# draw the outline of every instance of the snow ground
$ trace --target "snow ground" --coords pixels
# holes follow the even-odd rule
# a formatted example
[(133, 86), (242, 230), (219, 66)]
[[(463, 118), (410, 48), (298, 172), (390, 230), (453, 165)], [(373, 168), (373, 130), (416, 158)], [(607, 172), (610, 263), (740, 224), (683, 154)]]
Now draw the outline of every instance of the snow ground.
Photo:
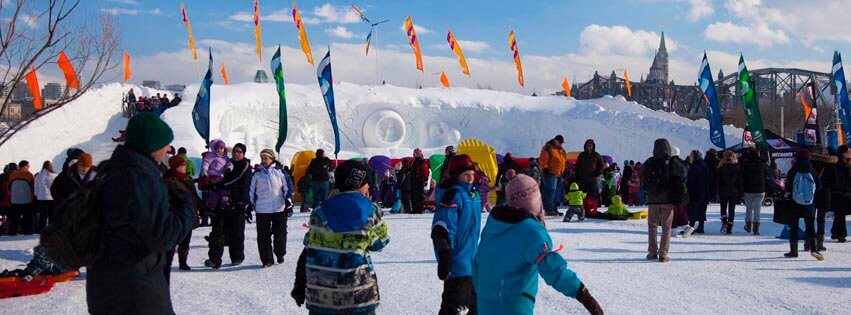
[[(581, 222), (563, 223), (560, 218), (550, 218), (546, 224), (554, 241), (567, 247), (562, 253), (608, 314), (842, 314), (848, 306), (847, 298), (851, 292), (851, 245), (828, 241), (825, 261), (819, 262), (803, 252), (798, 259), (786, 259), (781, 255), (788, 250), (788, 241), (775, 238), (783, 227), (771, 222), (771, 209), (764, 209), (761, 236), (745, 235), (742, 228), (743, 208), (739, 206), (734, 235), (719, 235), (719, 210), (717, 205), (711, 205), (706, 235), (672, 239), (670, 255), (673, 261), (663, 264), (645, 260), (647, 241), (645, 220), (623, 221), (588, 220)], [(294, 277), (295, 263), (301, 250), (307, 214), (296, 214), (288, 224), (286, 263), (267, 269), (261, 269), (257, 252), (255, 225), (246, 226), (246, 260), (243, 265), (214, 271), (200, 266), (206, 257), (206, 244), (203, 238), (210, 228), (194, 230), (190, 256), (191, 271), (183, 272), (173, 268), (171, 288), (175, 311), (180, 314), (307, 314), (304, 308), (297, 308), (289, 295)], [(442, 284), (436, 277), (436, 267), (429, 236), (431, 215), (388, 215), (391, 242), (384, 251), (373, 255), (379, 281), (382, 302), (378, 314), (435, 314), (439, 307)], [(86, 314), (85, 280), (59, 284), (48, 294), (0, 300), (0, 314)], [(0, 268), (16, 268), (25, 264), (31, 257), (23, 251), (37, 244), (36, 236), (4, 237), (0, 237)], [(537, 314), (584, 314), (580, 304), (559, 294), (541, 281), (536, 307)]]

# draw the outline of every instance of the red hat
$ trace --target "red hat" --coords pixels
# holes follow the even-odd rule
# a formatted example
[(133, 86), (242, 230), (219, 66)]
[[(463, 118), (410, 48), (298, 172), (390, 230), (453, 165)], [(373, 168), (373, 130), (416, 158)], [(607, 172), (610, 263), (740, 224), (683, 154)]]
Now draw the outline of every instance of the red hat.
[(459, 176), (463, 172), (472, 170), (475, 171), (476, 169), (474, 164), (470, 157), (465, 154), (457, 155), (453, 157), (449, 160), (448, 165), (450, 177), (454, 178)]
[(168, 162), (169, 166), (171, 169), (175, 169), (186, 164), (184, 159), (180, 156), (175, 155), (169, 158)]
[(93, 165), (93, 158), (91, 154), (85, 153), (81, 153), (77, 158), (77, 163), (79, 166), (86, 167), (92, 167)]

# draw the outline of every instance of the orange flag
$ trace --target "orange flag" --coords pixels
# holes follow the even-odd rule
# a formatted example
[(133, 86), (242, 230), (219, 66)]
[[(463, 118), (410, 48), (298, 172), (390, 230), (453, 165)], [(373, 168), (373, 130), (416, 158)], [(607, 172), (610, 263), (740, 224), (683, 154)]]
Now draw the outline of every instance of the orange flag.
[(562, 86), (566, 97), (572, 97), (570, 84), (567, 78), (565, 76), (562, 83)]
[(450, 84), (448, 78), (445, 73), (446, 72), (441, 72), (440, 81), (442, 84), (444, 88), (450, 88)]
[(129, 54), (125, 49), (124, 54), (124, 82), (126, 82), (131, 78), (133, 73), (132, 72), (130, 67), (131, 59), (131, 58)]
[(628, 97), (631, 97), (632, 94), (631, 89), (631, 84), (629, 76), (627, 70), (624, 69), (625, 82), (627, 91)]
[(184, 24), (188, 32), (189, 38), (188, 44), (191, 51), (193, 55), (193, 60), (197, 60), (197, 54), (195, 46), (195, 43), (191, 26), (185, 6), (182, 2), (180, 8), (181, 8), (182, 18)]
[(64, 74), (68, 87), (76, 89), (79, 89), (79, 83), (74, 69), (72, 64), (66, 54), (61, 50), (57, 64)]
[(256, 40), (256, 52), (258, 56), (258, 59), (262, 60), (262, 49), (261, 32), (260, 17), (259, 4), (258, 0), (254, 0), (254, 12), (253, 19), (255, 26), (254, 32)]
[(33, 96), (33, 102), (35, 110), (40, 110), (43, 108), (41, 94), (36, 72), (34, 66), (31, 71), (26, 75), (26, 83), (30, 91)]
[(799, 93), (803, 108), (805, 113), (804, 118), (805, 121), (809, 118), (812, 112), (812, 108), (810, 107), (806, 101), (803, 93)]
[(518, 82), (521, 87), (524, 87), (524, 77), (521, 63), (519, 50), (516, 39), (514, 31), (512, 30), (509, 35), (509, 42), (515, 64), (518, 74)]
[(228, 74), (227, 76), (227, 71), (224, 64), (222, 64), (221, 68), (221, 72), (225, 86), (229, 84)]
[(298, 30), (300, 44), (303, 51), (309, 64), (314, 65), (314, 61), (312, 55), (311, 48), (309, 42), (303, 22), (295, 2), (293, 2), (292, 7), (293, 7), (292, 11), (293, 19), (294, 23)]
[(409, 15), (404, 23), (404, 28), (409, 40), (409, 44), (410, 44), (412, 48), (416, 58), (416, 68), (422, 72), (424, 71), (421, 52), (420, 47), (414, 26), (414, 25), (410, 16)]
[(450, 49), (455, 53), (459, 60), (460, 65), (463, 73), (469, 76), (470, 73), (466, 59), (463, 53), (459, 44), (450, 30), (448, 30), (447, 39)]

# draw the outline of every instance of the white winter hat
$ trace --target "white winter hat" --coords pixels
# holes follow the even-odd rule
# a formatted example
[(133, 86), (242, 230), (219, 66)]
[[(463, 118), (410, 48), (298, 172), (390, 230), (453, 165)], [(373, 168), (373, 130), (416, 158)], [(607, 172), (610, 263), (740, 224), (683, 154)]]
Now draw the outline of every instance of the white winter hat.
[(680, 154), (680, 149), (678, 147), (674, 146), (672, 148), (672, 156), (679, 156)]

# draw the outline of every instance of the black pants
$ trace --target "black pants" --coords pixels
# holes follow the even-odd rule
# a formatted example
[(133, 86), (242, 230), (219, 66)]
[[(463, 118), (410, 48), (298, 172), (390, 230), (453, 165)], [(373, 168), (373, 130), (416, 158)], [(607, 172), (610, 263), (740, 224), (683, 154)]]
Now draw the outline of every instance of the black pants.
[(688, 203), (687, 207), (687, 211), (688, 215), (691, 225), (693, 225), (693, 222), (702, 222), (706, 221), (706, 216), (707, 208), (708, 204), (706, 202), (698, 201), (693, 201)]
[[(805, 233), (806, 241), (815, 238), (814, 224), (815, 218), (811, 217), (803, 217), (805, 224)], [(790, 243), (794, 243), (797, 244), (798, 240), (798, 235), (799, 223), (801, 216), (799, 215), (792, 223), (790, 226)]]
[(286, 250), (286, 239), (287, 233), (286, 229), (287, 217), (284, 212), (280, 212), (270, 214), (256, 213), (257, 237), (258, 249), (262, 264), (274, 264), (276, 257), (284, 257)]
[(720, 210), (722, 217), (726, 216), (729, 222), (733, 222), (735, 217), (735, 208), (738, 201), (738, 197), (721, 195), (720, 198)]
[(424, 186), (417, 184), (413, 184), (411, 190), (411, 194), (412, 212), (415, 214), (422, 214), (424, 211), (424, 203), (425, 197)]
[(821, 209), (817, 208), (816, 217), (816, 235), (820, 236), (824, 236), (825, 232), (825, 220), (826, 212), (829, 210), (825, 209)]
[(834, 194), (834, 200), (839, 201), (834, 203), (834, 217), (833, 224), (831, 230), (831, 235), (835, 238), (847, 238), (846, 215), (849, 210), (849, 201), (851, 201), (851, 198), (845, 197), (839, 197)]
[(411, 205), (411, 195), (410, 190), (403, 187), (404, 188), (400, 188), (401, 194), (402, 212), (405, 213), (410, 213), (412, 212)]
[(444, 281), (444, 290), (442, 296), (442, 300), (439, 315), (449, 315), (460, 314), (462, 309), (466, 308), (468, 315), (477, 315), (477, 299), (471, 276), (451, 278)]
[(52, 200), (37, 200), (38, 217), (38, 221), (37, 232), (40, 233), (42, 232), (49, 222), (50, 218), (52, 215), (55, 208), (55, 202)]
[(245, 224), (244, 205), (237, 205), (232, 208), (220, 209), (212, 219), (212, 229), (209, 238), (209, 249), (208, 253), (210, 261), (217, 264), (221, 264), (226, 240), (229, 248), (229, 255), (232, 263), (244, 261), (244, 237)]
[(32, 235), (35, 231), (35, 214), (34, 203), (28, 204), (14, 204), (9, 208), (8, 223), (9, 228), (8, 235), (16, 235), (20, 232), (25, 235)]

